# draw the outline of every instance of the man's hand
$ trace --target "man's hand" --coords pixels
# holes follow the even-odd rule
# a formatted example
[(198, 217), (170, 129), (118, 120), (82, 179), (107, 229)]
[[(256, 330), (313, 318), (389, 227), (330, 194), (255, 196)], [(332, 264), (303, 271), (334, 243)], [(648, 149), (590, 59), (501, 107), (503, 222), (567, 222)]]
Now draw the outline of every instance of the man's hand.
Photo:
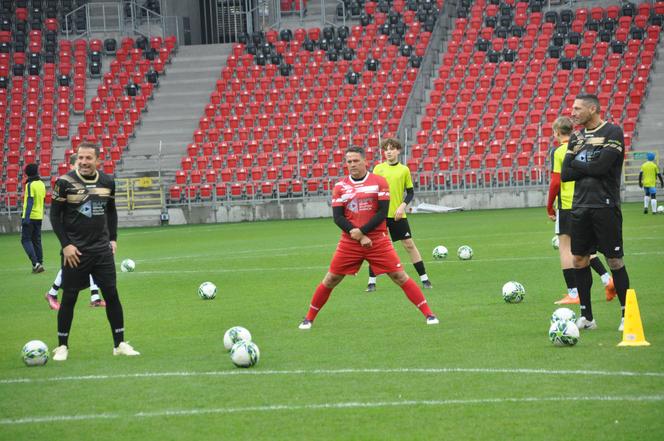
[(26, 227), (30, 224), (30, 220), (29, 217), (26, 217), (21, 219), (21, 225), (25, 227)]
[(394, 217), (394, 220), (397, 221), (401, 220), (403, 217), (403, 216), (405, 213), (406, 204), (403, 203), (399, 205), (399, 206), (396, 210)]
[(358, 228), (352, 228), (349, 233), (352, 239), (358, 241), (360, 241), (364, 235), (360, 229)]
[(117, 242), (115, 241), (110, 241), (110, 247), (113, 255), (117, 254), (116, 253), (117, 246)]
[(79, 256), (82, 255), (75, 245), (71, 244), (63, 248), (64, 265), (69, 267), (76, 268), (80, 262)]
[(363, 236), (360, 240), (360, 244), (364, 247), (366, 248), (370, 248), (372, 245), (372, 240), (367, 236)]

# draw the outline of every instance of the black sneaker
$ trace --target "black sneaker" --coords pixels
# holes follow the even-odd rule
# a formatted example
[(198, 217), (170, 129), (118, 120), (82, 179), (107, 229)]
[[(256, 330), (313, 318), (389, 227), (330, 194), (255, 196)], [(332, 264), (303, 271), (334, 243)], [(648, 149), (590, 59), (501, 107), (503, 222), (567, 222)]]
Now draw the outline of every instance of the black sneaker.
[(33, 265), (32, 272), (36, 274), (39, 273), (46, 271), (41, 263), (35, 263), (37, 264)]
[(643, 214), (648, 214), (648, 208), (644, 208)]
[(424, 280), (426, 281), (422, 281), (422, 287), (425, 289), (432, 289), (432, 285), (430, 281), (428, 280)]
[(376, 290), (376, 284), (372, 283), (369, 283), (365, 291), (368, 292), (375, 292)]

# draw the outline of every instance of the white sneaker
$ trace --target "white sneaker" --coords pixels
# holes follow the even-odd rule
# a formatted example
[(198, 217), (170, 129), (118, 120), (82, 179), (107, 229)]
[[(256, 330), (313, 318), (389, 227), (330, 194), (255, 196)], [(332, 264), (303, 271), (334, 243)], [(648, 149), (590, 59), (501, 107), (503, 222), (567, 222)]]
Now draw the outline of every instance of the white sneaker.
[(305, 318), (298, 326), (300, 330), (307, 330), (311, 329), (312, 325), (312, 321), (308, 320)]
[(595, 320), (593, 319), (592, 321), (588, 321), (585, 317), (582, 316), (577, 319), (576, 324), (579, 330), (590, 330), (597, 329), (597, 325)]
[(139, 351), (134, 350), (134, 348), (126, 342), (121, 342), (118, 346), (118, 347), (113, 349), (113, 355), (115, 356), (119, 355), (134, 356), (140, 355)]
[(426, 324), (429, 325), (437, 325), (439, 324), (439, 320), (435, 315), (431, 315), (426, 317)]
[(624, 317), (622, 317), (620, 323), (619, 328), (618, 326), (618, 331), (623, 332), (624, 330)]
[(68, 348), (66, 345), (62, 345), (57, 347), (53, 350), (53, 360), (56, 361), (66, 361), (68, 357)]

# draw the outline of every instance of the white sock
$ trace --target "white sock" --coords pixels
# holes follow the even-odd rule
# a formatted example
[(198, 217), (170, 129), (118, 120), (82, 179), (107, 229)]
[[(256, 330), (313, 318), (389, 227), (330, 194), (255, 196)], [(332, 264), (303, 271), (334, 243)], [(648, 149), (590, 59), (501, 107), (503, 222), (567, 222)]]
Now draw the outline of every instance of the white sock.
[(606, 286), (608, 285), (610, 280), (610, 276), (609, 273), (605, 273), (600, 276), (601, 278), (601, 280), (604, 286)]
[(57, 293), (59, 292), (51, 287), (48, 292), (49, 295), (57, 298)]
[(568, 291), (568, 296), (571, 298), (577, 298), (578, 296), (578, 290), (575, 286), (575, 288), (569, 288)]
[(657, 200), (655, 198), (651, 198), (651, 207), (652, 213), (657, 213)]
[(93, 294), (92, 293), (90, 300), (92, 302), (94, 302), (101, 299), (100, 295), (97, 293)]
[(376, 277), (369, 277), (368, 282), (368, 284), (376, 284)]
[(53, 283), (53, 285), (60, 287), (62, 282), (62, 270), (60, 269), (57, 274), (55, 279)]
[(99, 288), (94, 281), (94, 280), (90, 274), (89, 278), (90, 288), (91, 291), (99, 291)]
[(429, 279), (427, 274), (425, 274), (420, 276), (420, 280), (423, 282), (428, 281)]
[(650, 199), (650, 197), (648, 196), (644, 196), (644, 208), (647, 209), (648, 207), (648, 202)]

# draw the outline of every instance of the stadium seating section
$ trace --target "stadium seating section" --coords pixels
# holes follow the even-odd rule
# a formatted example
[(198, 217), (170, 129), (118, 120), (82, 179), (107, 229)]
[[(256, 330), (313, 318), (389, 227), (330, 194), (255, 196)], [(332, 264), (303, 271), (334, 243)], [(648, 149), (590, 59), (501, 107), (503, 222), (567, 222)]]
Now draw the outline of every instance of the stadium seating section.
[[(1, 1), (0, 24), (0, 113), (3, 117), (0, 132), (3, 147), (0, 151), (0, 203), (11, 209), (21, 204), (22, 170), (26, 164), (33, 162), (40, 164), (39, 171), (42, 178), (50, 178), (51, 186), (58, 175), (68, 170), (67, 163), (72, 150), (68, 148), (64, 158), (53, 158), (53, 139), (70, 140), (74, 149), (83, 140), (101, 143), (104, 170), (112, 173), (128, 142), (153, 91), (155, 74), (162, 73), (175, 46), (175, 39), (154, 37), (149, 42), (144, 39), (124, 38), (116, 51), (114, 39), (104, 42), (98, 39), (64, 39), (62, 33), (66, 14), (83, 3), (67, 1)], [(90, 106), (86, 109), (86, 83), (88, 78), (101, 76), (102, 54), (115, 56)], [(84, 120), (78, 125), (76, 133), (70, 134), (70, 117), (72, 113), (84, 114)], [(85, 22), (72, 18), (68, 29), (80, 33), (84, 30)]]
[[(568, 112), (575, 95), (582, 91), (598, 94), (607, 119), (622, 125), (629, 148), (647, 86), (664, 15), (664, 3), (542, 12), (543, 2), (484, 1), (461, 1), (431, 92), (422, 112), (420, 125), (406, 161), (420, 190), (441, 190), (546, 184), (549, 150), (554, 143), (551, 126), (556, 117)], [(366, 146), (370, 163), (379, 161), (378, 140), (395, 133), (418, 72), (419, 59), (425, 52), (431, 32), (427, 14), (420, 14), (427, 2), (404, 2), (396, 0), (390, 3), (364, 3), (365, 23), (351, 28), (297, 29), (293, 33), (270, 31), (235, 46), (187, 151), (169, 194), (171, 201), (297, 196), (325, 192), (343, 171), (342, 150), (351, 143)], [(406, 26), (399, 38), (392, 33), (399, 23)], [(346, 49), (352, 49), (351, 57), (344, 57)]]
[[(188, 146), (184, 146), (181, 166), (168, 193), (170, 203), (325, 195), (334, 181), (344, 174), (343, 149), (350, 145), (365, 145), (370, 165), (380, 162), (379, 140), (397, 133), (417, 78), (444, 0), (363, 1), (358, 25), (260, 32), (243, 36), (228, 58)], [(460, 0), (430, 92), (421, 107), (415, 139), (408, 141), (406, 162), (420, 192), (478, 188), (539, 185), (547, 183), (548, 152), (554, 143), (551, 124), (559, 115), (567, 113), (575, 95), (583, 91), (598, 94), (605, 118), (623, 126), (627, 148), (631, 146), (664, 20), (664, 2), (543, 11), (543, 1)], [(71, 12), (85, 2), (58, 0), (0, 0), (0, 140), (0, 207), (19, 208), (23, 165), (37, 161), (41, 176), (51, 179), (64, 171), (71, 151), (85, 139), (101, 144), (105, 171), (113, 173), (132, 137), (157, 81), (175, 51), (175, 38), (124, 38), (120, 42), (64, 37), (62, 30), (84, 35), (86, 22)], [(102, 77), (96, 97), (86, 99), (86, 83), (92, 77)], [(53, 140), (71, 143), (63, 158), (53, 158)], [(71, 130), (71, 114), (81, 114), (83, 120)]]

